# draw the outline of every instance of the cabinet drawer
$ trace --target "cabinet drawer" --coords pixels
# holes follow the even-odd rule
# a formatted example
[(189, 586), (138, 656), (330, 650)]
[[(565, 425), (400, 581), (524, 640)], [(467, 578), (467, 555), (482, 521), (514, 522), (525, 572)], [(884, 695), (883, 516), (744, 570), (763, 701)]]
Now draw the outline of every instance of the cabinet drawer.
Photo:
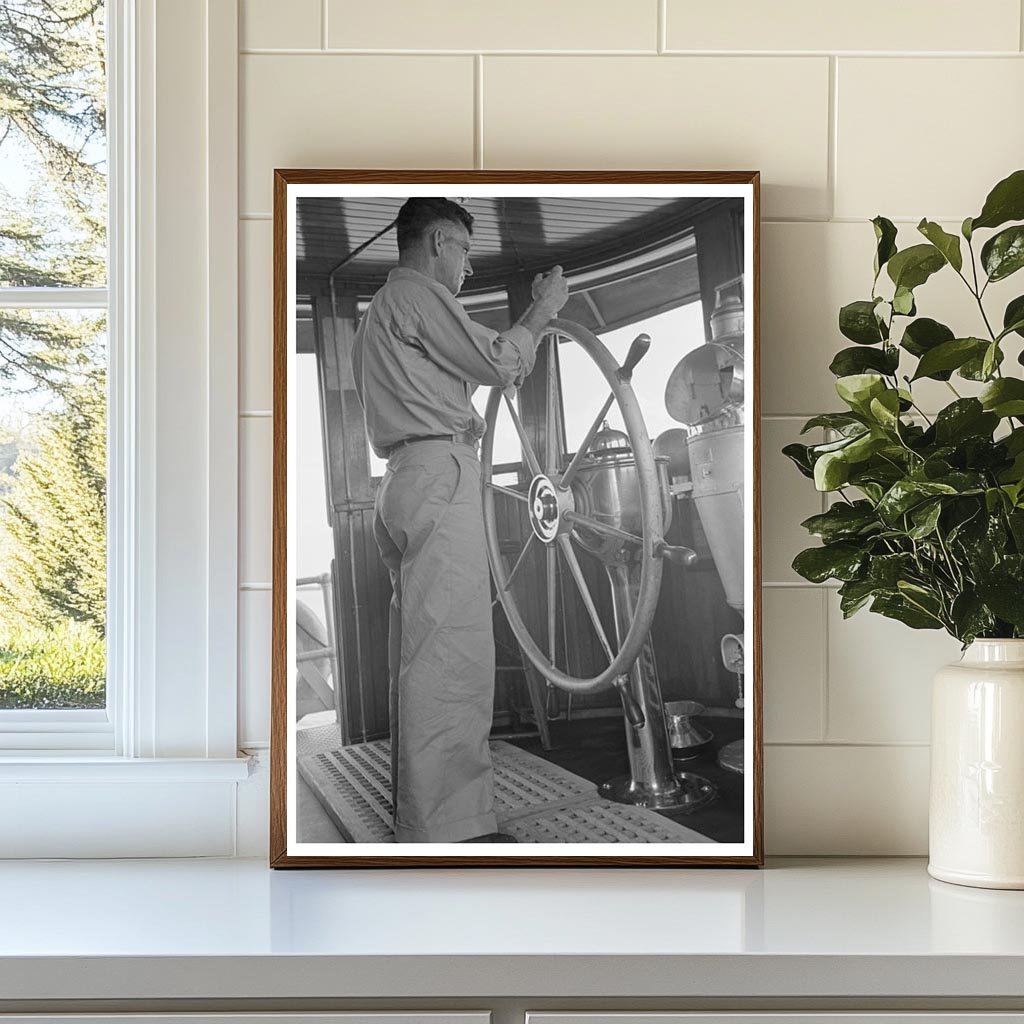
[(439, 1011), (421, 1012), (381, 1012), (359, 1011), (312, 1014), (302, 1013), (215, 1013), (117, 1014), (75, 1014), (7, 1015), (0, 1013), (0, 1024), (491, 1024), (490, 1012)]
[(772, 1013), (709, 1013), (705, 1012), (691, 1013), (654, 1012), (641, 1013), (615, 1012), (604, 1013), (582, 1012), (527, 1012), (526, 1024), (1024, 1024), (1024, 1014), (1015, 1012), (943, 1012), (939, 1011), (894, 1013), (882, 1012), (789, 1012)]

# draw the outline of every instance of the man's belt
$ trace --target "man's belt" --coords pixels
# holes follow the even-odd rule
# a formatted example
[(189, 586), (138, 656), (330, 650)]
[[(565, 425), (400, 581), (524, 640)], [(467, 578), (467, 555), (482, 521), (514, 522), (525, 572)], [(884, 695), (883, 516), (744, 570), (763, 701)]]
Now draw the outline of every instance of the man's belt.
[(402, 439), (384, 450), (385, 457), (389, 458), (400, 449), (408, 445), (420, 442), (438, 440), (468, 445), (475, 448), (479, 440), (471, 431), (452, 434), (442, 434), (415, 436)]

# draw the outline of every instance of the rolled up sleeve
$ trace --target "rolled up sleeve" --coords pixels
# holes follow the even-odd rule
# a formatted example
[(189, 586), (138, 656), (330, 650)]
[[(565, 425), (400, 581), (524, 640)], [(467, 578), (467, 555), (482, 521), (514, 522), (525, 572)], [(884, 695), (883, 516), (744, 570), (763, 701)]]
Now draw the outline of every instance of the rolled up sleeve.
[(521, 383), (534, 367), (536, 343), (530, 331), (519, 324), (500, 333), (473, 321), (455, 298), (439, 289), (410, 283), (405, 287), (395, 312), (396, 324), (404, 341), (417, 346), (436, 364), (456, 377), (478, 386), (506, 386)]

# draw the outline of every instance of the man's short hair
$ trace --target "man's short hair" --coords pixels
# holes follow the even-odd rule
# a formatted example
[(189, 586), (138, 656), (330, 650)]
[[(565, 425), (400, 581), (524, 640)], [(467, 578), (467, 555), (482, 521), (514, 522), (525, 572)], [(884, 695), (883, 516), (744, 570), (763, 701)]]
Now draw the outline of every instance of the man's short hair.
[(397, 240), (400, 253), (420, 242), (431, 228), (440, 221), (461, 225), (471, 234), (474, 217), (460, 205), (445, 198), (416, 197), (408, 199), (400, 209), (397, 220)]

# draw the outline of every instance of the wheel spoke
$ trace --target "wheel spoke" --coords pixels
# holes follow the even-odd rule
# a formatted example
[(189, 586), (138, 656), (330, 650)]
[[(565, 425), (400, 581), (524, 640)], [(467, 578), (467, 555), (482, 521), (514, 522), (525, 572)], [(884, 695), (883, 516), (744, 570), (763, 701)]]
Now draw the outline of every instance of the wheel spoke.
[(531, 532), (528, 537), (526, 542), (506, 580), (502, 589), (503, 593), (509, 590), (518, 571), (525, 561), (528, 552), (536, 539), (536, 535)]
[(550, 663), (554, 666), (556, 655), (556, 584), (557, 552), (553, 545), (548, 545), (546, 549), (547, 603), (548, 637), (548, 647)]
[(610, 664), (613, 660), (614, 656), (598, 614), (595, 604), (588, 588), (579, 562), (567, 536), (562, 535), (557, 538), (558, 545), (569, 568), (602, 647)]
[(564, 489), (569, 487), (581, 463), (588, 453), (590, 447), (614, 399), (614, 395), (610, 393), (581, 443), (579, 448), (559, 482), (559, 487)]
[(503, 396), (521, 443), (524, 460), (533, 476), (540, 476), (542, 472), (526, 431), (513, 401), (509, 394), (509, 389), (505, 390)]
[(560, 453), (558, 422), (558, 378), (557, 373), (558, 335), (552, 332), (548, 348), (545, 443), (545, 469), (548, 475), (553, 477), (557, 473)]
[(528, 503), (528, 496), (523, 492), (491, 482), (488, 482), (486, 486), (490, 489), (524, 503)]
[(596, 532), (622, 539), (641, 546), (643, 545), (643, 538), (618, 528), (587, 515), (573, 511), (565, 511), (562, 516), (568, 521)]

